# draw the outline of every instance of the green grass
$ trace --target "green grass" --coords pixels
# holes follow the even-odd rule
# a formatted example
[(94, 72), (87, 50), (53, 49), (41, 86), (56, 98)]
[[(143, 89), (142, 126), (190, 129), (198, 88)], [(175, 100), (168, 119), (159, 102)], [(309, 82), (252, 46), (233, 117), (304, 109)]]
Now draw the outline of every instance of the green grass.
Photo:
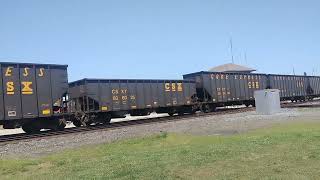
[(295, 123), (276, 126), (272, 128), (259, 130), (245, 134), (232, 136), (197, 136), (163, 133), (159, 135), (145, 138), (128, 140), (107, 144), (71, 150), (35, 159), (0, 159), (0, 179), (123, 179), (319, 179), (320, 175), (320, 123), (313, 123), (299, 124)]

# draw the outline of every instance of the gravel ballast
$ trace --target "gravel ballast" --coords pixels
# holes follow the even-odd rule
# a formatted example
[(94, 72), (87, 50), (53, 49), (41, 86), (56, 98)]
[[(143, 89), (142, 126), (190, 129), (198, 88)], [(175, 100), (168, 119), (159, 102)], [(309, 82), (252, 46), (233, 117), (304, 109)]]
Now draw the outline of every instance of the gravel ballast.
[(242, 113), (219, 115), (207, 117), (199, 117), (180, 120), (172, 122), (148, 124), (126, 127), (110, 130), (95, 132), (90, 132), (49, 138), (9, 144), (4, 145), (0, 145), (0, 157), (35, 157), (61, 151), (65, 149), (75, 148), (86, 145), (90, 145), (113, 142), (113, 141), (130, 138), (148, 136), (162, 132), (177, 133), (187, 133), (197, 135), (229, 135), (241, 133), (256, 129), (269, 127), (277, 123), (283, 123), (293, 121), (315, 121), (319, 120), (320, 112), (320, 108), (305, 109), (283, 109), (282, 112), (274, 115), (257, 115), (254, 111)]

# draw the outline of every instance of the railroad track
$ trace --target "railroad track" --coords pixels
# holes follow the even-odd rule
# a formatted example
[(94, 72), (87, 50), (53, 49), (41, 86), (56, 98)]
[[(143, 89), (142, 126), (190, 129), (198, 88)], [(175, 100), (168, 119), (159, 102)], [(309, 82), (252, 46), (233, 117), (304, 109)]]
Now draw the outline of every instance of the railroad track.
[(317, 99), (312, 101), (298, 102), (282, 103), (281, 106), (283, 108), (315, 108), (320, 107), (320, 99)]
[(252, 111), (255, 108), (236, 108), (230, 109), (224, 108), (226, 109), (219, 109), (218, 111), (209, 113), (199, 113), (191, 115), (188, 114), (180, 116), (174, 116), (170, 117), (170, 116), (150, 118), (128, 121), (116, 122), (105, 125), (99, 125), (83, 127), (79, 127), (67, 128), (62, 131), (45, 131), (35, 134), (29, 134), (23, 133), (6, 135), (0, 136), (0, 145), (11, 143), (16, 143), (16, 142), (47, 138), (66, 135), (75, 134), (79, 133), (92, 132), (104, 130), (109, 130), (126, 127), (131, 126), (146, 124), (157, 123), (162, 123), (180, 120), (186, 120), (190, 118), (205, 117), (216, 115), (230, 114), (234, 114), (236, 113)]
[[(247, 108), (227, 108), (219, 109), (215, 112), (207, 113), (199, 113), (191, 115), (175, 116), (170, 117), (170, 116), (141, 119), (139, 120), (125, 121), (112, 123), (105, 125), (99, 125), (83, 127), (66, 128), (65, 130), (61, 131), (44, 131), (37, 134), (25, 134), (27, 133), (13, 134), (0, 136), (0, 145), (11, 143), (16, 143), (16, 142), (47, 138), (66, 135), (75, 134), (79, 133), (92, 132), (104, 130), (109, 130), (126, 127), (144, 124), (159, 123), (163, 123), (173, 121), (182, 120), (186, 120), (190, 118), (205, 117), (216, 115), (230, 114), (234, 114), (236, 113), (253, 111), (255, 109), (251, 107)], [(316, 100), (307, 102), (303, 102), (283, 103), (280, 105), (284, 108), (290, 108), (313, 107), (320, 107), (320, 100)], [(310, 105), (305, 104), (310, 102)]]

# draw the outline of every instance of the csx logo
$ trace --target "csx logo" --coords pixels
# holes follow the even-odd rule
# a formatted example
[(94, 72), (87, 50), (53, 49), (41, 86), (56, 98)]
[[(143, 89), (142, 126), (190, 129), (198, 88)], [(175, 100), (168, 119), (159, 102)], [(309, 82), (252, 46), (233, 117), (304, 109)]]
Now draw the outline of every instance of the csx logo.
[(182, 83), (165, 83), (165, 91), (168, 92), (173, 91), (171, 92), (179, 91), (177, 92), (182, 92), (183, 90), (183, 88)]
[[(22, 85), (21, 92), (22, 94), (29, 95), (33, 94), (32, 82), (28, 81), (25, 81), (21, 82), (21, 87)], [(8, 96), (9, 95), (14, 95), (15, 93), (15, 86), (14, 82), (10, 81), (9, 80), (6, 84), (6, 88)]]
[[(21, 81), (21, 93), (25, 95), (29, 95), (33, 94), (33, 82), (29, 81)], [(7, 81), (5, 85), (6, 85), (6, 93), (9, 95), (14, 95), (15, 93), (15, 86), (16, 86), (15, 82), (11, 81)], [(10, 66), (6, 68), (4, 72), (5, 72), (4, 76), (7, 77), (12, 77), (14, 74), (14, 67)], [(30, 74), (30, 68), (26, 67), (22, 69), (21, 74), (24, 77), (28, 77)], [(43, 68), (39, 68), (37, 71), (37, 76), (39, 77), (43, 77), (45, 73), (45, 69)]]
[(260, 82), (248, 82), (248, 88), (251, 89), (251, 88), (255, 89), (259, 89), (260, 88), (259, 83)]

